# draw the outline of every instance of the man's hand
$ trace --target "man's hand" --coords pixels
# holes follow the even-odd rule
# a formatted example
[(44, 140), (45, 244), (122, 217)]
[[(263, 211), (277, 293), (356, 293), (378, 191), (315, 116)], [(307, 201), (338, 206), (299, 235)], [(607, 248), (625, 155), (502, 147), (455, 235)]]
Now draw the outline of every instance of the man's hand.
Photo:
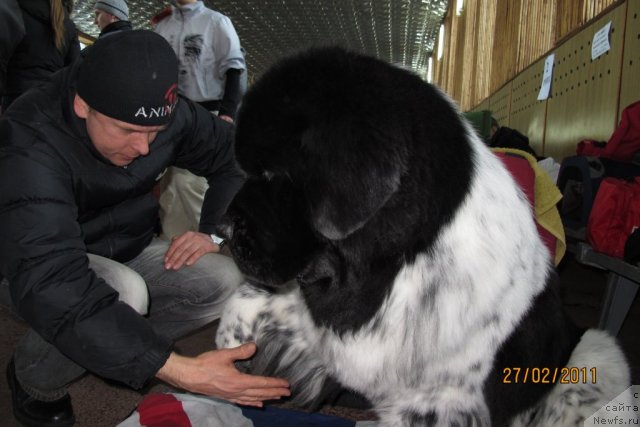
[(230, 123), (234, 123), (234, 119), (231, 117), (227, 115), (220, 115), (219, 118)]
[(273, 400), (290, 395), (289, 385), (286, 380), (276, 378), (250, 375), (239, 372), (235, 367), (234, 361), (250, 358), (257, 349), (254, 343), (247, 343), (236, 348), (216, 350), (203, 353), (194, 358), (182, 356), (172, 353), (166, 363), (158, 372), (156, 376), (160, 379), (190, 392), (221, 398), (237, 404), (251, 406), (262, 407), (265, 400)]
[(164, 258), (165, 268), (177, 270), (184, 266), (191, 266), (206, 253), (218, 253), (220, 250), (219, 246), (213, 242), (210, 235), (198, 232), (189, 231), (179, 236), (173, 238)]

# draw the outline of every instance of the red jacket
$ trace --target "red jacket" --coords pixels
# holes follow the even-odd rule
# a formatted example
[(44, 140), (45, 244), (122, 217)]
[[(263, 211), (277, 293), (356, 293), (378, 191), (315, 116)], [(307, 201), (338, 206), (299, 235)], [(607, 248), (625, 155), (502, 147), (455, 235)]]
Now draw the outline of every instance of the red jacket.
[(599, 146), (593, 141), (582, 141), (578, 144), (577, 151), (578, 155), (602, 157), (624, 162), (632, 162), (634, 154), (640, 151), (640, 100), (626, 107), (623, 112), (621, 120), (619, 125), (613, 133), (607, 144)]

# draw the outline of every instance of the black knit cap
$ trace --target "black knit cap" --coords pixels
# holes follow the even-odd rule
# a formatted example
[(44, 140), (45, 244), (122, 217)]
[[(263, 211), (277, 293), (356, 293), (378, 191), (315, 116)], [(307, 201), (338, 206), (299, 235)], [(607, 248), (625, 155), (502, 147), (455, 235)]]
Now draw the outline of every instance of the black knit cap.
[(172, 48), (163, 37), (149, 30), (131, 30), (119, 32), (100, 38), (83, 52), (83, 59), (78, 72), (77, 93), (90, 107), (107, 116), (127, 123), (145, 126), (155, 126), (167, 124), (177, 101), (178, 61)]

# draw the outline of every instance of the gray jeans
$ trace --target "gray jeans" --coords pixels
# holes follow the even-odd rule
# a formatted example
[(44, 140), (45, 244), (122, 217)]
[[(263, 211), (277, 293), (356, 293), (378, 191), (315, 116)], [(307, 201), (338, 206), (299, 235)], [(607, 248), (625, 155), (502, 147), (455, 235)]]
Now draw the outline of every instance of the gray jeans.
[[(176, 339), (219, 318), (224, 303), (243, 279), (231, 257), (215, 254), (206, 254), (194, 265), (175, 271), (164, 270), (163, 258), (169, 243), (156, 238), (139, 256), (124, 264), (95, 255), (89, 255), (90, 267), (119, 293), (119, 299), (127, 303), (140, 313), (147, 316), (154, 330), (161, 335)], [(29, 330), (20, 340), (15, 350), (14, 357), (17, 378), (27, 393), (37, 399), (50, 401), (59, 399), (67, 393), (66, 386), (86, 372), (83, 368), (64, 356), (54, 346), (43, 340), (34, 330)], [(0, 286), (8, 287), (7, 281), (3, 280)]]

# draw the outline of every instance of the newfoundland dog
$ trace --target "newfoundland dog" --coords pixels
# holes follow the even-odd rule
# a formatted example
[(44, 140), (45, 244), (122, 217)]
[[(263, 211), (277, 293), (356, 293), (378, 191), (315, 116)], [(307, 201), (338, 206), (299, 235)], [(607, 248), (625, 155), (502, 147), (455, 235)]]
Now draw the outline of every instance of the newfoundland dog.
[(248, 179), (231, 204), (219, 232), (229, 240), (230, 249), (247, 281), (229, 301), (219, 327), (216, 342), (220, 348), (255, 340), (260, 350), (246, 368), (252, 373), (283, 376), (291, 382), (294, 402), (304, 406), (315, 402), (328, 385), (337, 383), (368, 398), (384, 426), (578, 425), (629, 386), (629, 368), (615, 339), (600, 330), (579, 331), (563, 314), (550, 255), (538, 233), (530, 204), (499, 159), (487, 148), (445, 95), (416, 75), (376, 59), (337, 48), (316, 48), (283, 60), (266, 72), (245, 96), (238, 120), (236, 155)]

